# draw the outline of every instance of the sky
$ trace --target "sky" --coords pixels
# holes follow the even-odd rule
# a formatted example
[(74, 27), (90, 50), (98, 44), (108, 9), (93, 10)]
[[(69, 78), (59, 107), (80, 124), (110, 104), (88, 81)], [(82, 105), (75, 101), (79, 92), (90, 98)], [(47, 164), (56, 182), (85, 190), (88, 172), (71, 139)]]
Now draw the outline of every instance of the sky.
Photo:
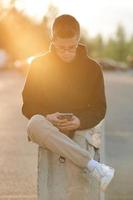
[[(25, 12), (29, 15), (33, 17), (37, 20), (41, 19), (44, 14), (47, 10), (48, 4), (52, 4), (59, 8), (59, 14), (62, 14), (67, 13), (72, 15), (76, 17), (80, 23), (82, 27), (84, 27), (88, 32), (90, 36), (94, 36), (99, 33), (100, 33), (105, 37), (113, 36), (116, 30), (116, 28), (118, 24), (122, 24), (126, 30), (127, 37), (128, 36), (130, 36), (133, 32), (133, 0), (90, 0), (92, 1), (86, 0), (17, 0), (16, 7), (21, 10), (25, 10)], [(3, 0), (5, 2), (10, 0)]]

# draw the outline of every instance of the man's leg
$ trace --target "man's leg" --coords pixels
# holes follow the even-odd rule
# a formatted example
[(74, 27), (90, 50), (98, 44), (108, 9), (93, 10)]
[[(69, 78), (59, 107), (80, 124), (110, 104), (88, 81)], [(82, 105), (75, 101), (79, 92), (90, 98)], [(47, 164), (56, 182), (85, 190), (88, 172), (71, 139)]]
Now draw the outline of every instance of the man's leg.
[(41, 115), (34, 115), (29, 121), (27, 131), (28, 131), (28, 135), (32, 141), (44, 147), (44, 148), (48, 148), (52, 152), (67, 158), (73, 162), (73, 163), (82, 168), (86, 168), (87, 166), (88, 161), (92, 159), (90, 154), (89, 153), (89, 152), (82, 148), (80, 146), (67, 136), (61, 132), (50, 122), (43, 116)]
[(55, 153), (64, 157), (65, 157), (71, 161), (76, 165), (82, 168), (86, 168), (90, 171), (91, 171), (93, 176), (98, 179), (101, 183), (101, 188), (104, 192), (105, 190), (112, 179), (114, 175), (114, 169), (111, 169), (110, 167), (103, 164), (99, 163), (91, 158), (91, 156), (88, 151), (84, 149), (81, 147), (67, 136), (62, 133), (50, 122), (43, 116), (41, 115), (34, 115), (29, 121), (27, 129), (28, 133), (28, 135), (32, 141), (40, 145), (45, 148), (47, 148), (54, 153)]

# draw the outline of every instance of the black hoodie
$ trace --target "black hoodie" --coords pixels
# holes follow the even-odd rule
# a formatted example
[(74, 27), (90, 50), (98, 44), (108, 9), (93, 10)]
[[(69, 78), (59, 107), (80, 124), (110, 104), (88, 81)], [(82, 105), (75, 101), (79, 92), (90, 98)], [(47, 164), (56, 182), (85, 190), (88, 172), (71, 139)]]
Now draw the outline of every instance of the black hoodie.
[(104, 81), (102, 72), (101, 68), (95, 61), (91, 59), (87, 56), (87, 52), (85, 46), (80, 44), (77, 49), (76, 57), (72, 62), (68, 63), (61, 60), (56, 54), (53, 46), (51, 46), (50, 50), (45, 54), (36, 57), (32, 63), (29, 69), (22, 94), (23, 100), (22, 113), (29, 119), (36, 114), (40, 114), (44, 115), (56, 112), (70, 112), (77, 116), (80, 120), (81, 124), (79, 130), (91, 128), (95, 126), (105, 117), (106, 109), (106, 101), (104, 87)]

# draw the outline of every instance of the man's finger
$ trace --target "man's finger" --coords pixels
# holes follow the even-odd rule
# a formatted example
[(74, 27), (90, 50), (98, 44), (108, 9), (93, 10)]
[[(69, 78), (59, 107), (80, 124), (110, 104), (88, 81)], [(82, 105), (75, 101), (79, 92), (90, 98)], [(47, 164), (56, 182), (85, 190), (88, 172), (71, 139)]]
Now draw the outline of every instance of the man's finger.
[(59, 126), (62, 127), (68, 127), (73, 125), (73, 123), (71, 122), (66, 122), (64, 123), (60, 123)]
[(64, 130), (68, 130), (75, 129), (75, 126), (68, 126), (66, 127), (60, 127), (60, 129)]
[(61, 123), (65, 123), (69, 121), (66, 119), (59, 119), (60, 124)]

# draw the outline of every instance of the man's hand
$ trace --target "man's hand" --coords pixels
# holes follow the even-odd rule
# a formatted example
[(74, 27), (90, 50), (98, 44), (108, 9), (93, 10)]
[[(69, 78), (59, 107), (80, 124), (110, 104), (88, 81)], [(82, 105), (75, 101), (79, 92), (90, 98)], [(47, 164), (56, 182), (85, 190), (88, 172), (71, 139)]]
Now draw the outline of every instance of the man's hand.
[(62, 132), (76, 130), (78, 127), (79, 129), (80, 123), (79, 117), (78, 119), (74, 114), (72, 118), (72, 119), (68, 121), (69, 120), (64, 120), (63, 122), (63, 120), (58, 123), (57, 122), (57, 126)]
[(57, 113), (48, 114), (46, 117), (52, 124), (56, 126), (59, 130), (63, 132), (68, 131), (76, 130), (78, 127), (79, 129), (80, 123), (79, 117), (78, 119), (74, 114), (72, 118), (72, 119), (68, 121), (67, 119), (61, 119), (57, 118), (63, 113), (55, 112)]
[(49, 120), (52, 124), (56, 126), (60, 121), (61, 120), (57, 118), (60, 116), (60, 113), (58, 112), (50, 114), (48, 114), (46, 116), (47, 120)]

